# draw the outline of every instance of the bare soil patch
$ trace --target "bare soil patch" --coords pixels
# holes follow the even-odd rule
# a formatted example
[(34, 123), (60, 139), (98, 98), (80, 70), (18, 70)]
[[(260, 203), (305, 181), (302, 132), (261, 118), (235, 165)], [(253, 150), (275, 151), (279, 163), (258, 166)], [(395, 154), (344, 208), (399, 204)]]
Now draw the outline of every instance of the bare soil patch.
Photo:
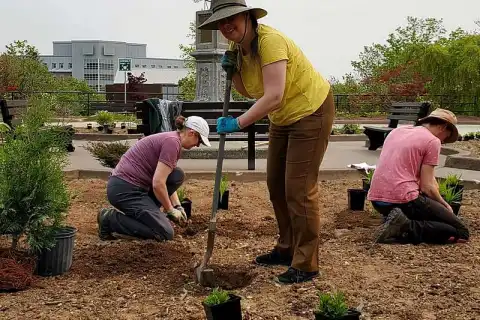
[[(320, 254), (321, 276), (310, 283), (288, 286), (277, 285), (273, 280), (274, 276), (284, 271), (284, 267), (263, 268), (252, 264), (254, 257), (271, 249), (275, 241), (277, 230), (265, 183), (234, 183), (230, 188), (230, 210), (218, 212), (218, 231), (211, 263), (219, 285), (241, 295), (245, 319), (313, 319), (312, 313), (319, 290), (339, 289), (344, 291), (351, 306), (362, 305), (365, 319), (405, 320), (410, 319), (478, 319), (480, 314), (480, 266), (478, 230), (480, 226), (478, 190), (465, 191), (462, 215), (471, 227), (471, 240), (468, 244), (446, 246), (410, 245), (371, 245), (374, 230), (381, 222), (380, 217), (369, 210), (362, 212), (350, 212), (347, 208), (347, 187), (361, 187), (361, 181), (319, 182), (321, 195), (319, 200), (322, 224)], [(162, 243), (151, 241), (100, 241), (97, 236), (96, 213), (100, 207), (107, 205), (105, 190), (106, 182), (99, 180), (78, 180), (68, 182), (73, 195), (69, 223), (78, 228), (72, 268), (66, 275), (47, 278), (35, 278), (30, 288), (24, 291), (0, 294), (0, 319), (205, 319), (201, 301), (210, 291), (194, 283), (194, 265), (203, 257), (207, 236), (207, 223), (211, 209), (213, 181), (190, 181), (186, 186), (187, 196), (193, 200), (193, 219), (187, 228), (175, 227), (176, 235), (173, 241)]]
[(451, 147), (471, 152), (471, 157), (475, 157), (480, 158), (480, 141), (478, 140), (470, 140), (468, 141), (458, 141), (452, 144), (451, 143)]

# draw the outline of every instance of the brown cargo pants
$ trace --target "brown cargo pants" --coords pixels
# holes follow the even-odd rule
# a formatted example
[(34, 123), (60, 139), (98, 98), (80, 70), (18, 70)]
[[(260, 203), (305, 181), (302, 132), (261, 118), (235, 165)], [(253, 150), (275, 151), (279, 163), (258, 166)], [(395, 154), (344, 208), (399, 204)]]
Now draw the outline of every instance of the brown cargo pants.
[(277, 126), (270, 123), (269, 134), (269, 143), (267, 165), (267, 183), (279, 230), (279, 237), (275, 248), (280, 252), (293, 256), (292, 267), (305, 272), (318, 271), (318, 261), (320, 222), (320, 217), (318, 201), (318, 178), (319, 168), (327, 148), (330, 134), (332, 129), (335, 113), (333, 94), (331, 90), (324, 103), (313, 114), (287, 126)]

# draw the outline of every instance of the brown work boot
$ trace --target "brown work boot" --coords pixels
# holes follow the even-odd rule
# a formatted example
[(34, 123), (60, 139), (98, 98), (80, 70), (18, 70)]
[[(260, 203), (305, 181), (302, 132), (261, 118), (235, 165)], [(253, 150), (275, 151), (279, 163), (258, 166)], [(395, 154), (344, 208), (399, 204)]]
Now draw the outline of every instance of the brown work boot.
[(390, 243), (394, 242), (398, 239), (402, 238), (404, 233), (407, 231), (410, 223), (410, 221), (405, 215), (400, 208), (393, 208), (390, 212), (385, 221), (379, 228), (376, 233), (375, 240), (376, 243)]

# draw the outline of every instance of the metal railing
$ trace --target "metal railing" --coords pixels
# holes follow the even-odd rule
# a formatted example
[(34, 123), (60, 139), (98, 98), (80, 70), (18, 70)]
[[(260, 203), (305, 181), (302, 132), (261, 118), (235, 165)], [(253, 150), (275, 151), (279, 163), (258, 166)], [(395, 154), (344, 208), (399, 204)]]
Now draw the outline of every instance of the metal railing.
[[(473, 116), (480, 116), (480, 106), (478, 97), (438, 95), (416, 96), (383, 95), (369, 94), (335, 94), (334, 97), (337, 113), (343, 114), (365, 115), (372, 114), (385, 114), (388, 110), (392, 102), (417, 101), (428, 101), (432, 102), (434, 108), (439, 107), (451, 110), (458, 115)], [(124, 92), (105, 92), (95, 93), (71, 91), (48, 91), (46, 92), (31, 92), (27, 95), (19, 92), (9, 92), (0, 94), (0, 98), (11, 100), (27, 99), (33, 95), (49, 95), (58, 104), (59, 108), (65, 114), (73, 116), (90, 116), (106, 106), (113, 110), (118, 107), (119, 112), (125, 107)], [(170, 93), (134, 92), (127, 92), (126, 104), (133, 106), (136, 102), (151, 98), (185, 101), (182, 94)]]

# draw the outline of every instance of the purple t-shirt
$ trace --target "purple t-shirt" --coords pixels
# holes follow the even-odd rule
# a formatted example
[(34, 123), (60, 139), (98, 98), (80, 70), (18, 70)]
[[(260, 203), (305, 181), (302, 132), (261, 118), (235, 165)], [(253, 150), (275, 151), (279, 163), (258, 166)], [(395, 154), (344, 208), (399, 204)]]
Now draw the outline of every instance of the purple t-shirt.
[(180, 157), (181, 150), (181, 144), (180, 137), (177, 131), (170, 132), (166, 132), (154, 134), (143, 138), (134, 144), (121, 158), (119, 162), (112, 172), (112, 176), (116, 176), (128, 182), (150, 191), (154, 174), (159, 161), (174, 169)]

